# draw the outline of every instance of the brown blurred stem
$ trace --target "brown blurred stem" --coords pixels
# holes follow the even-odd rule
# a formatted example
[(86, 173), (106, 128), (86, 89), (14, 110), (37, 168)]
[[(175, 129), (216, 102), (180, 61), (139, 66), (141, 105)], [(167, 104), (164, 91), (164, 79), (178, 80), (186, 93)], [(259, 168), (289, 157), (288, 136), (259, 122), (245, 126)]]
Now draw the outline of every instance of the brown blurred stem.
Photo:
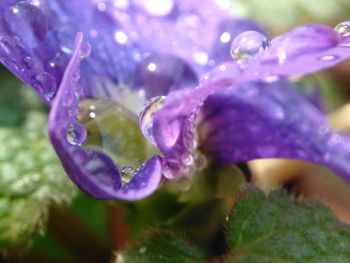
[(77, 260), (77, 262), (91, 263), (102, 262), (100, 263), (107, 262), (111, 259), (112, 255), (108, 246), (98, 241), (94, 234), (89, 231), (86, 226), (83, 225), (77, 217), (67, 211), (68, 210), (57, 206), (51, 208), (49, 221), (48, 222), (48, 232), (55, 237), (57, 241), (69, 251)]
[(112, 204), (108, 204), (106, 207), (107, 211), (108, 225), (108, 230), (110, 241), (111, 251), (115, 251), (123, 249), (127, 246), (129, 239), (128, 226), (125, 215), (126, 215), (126, 212), (124, 208), (118, 205)]

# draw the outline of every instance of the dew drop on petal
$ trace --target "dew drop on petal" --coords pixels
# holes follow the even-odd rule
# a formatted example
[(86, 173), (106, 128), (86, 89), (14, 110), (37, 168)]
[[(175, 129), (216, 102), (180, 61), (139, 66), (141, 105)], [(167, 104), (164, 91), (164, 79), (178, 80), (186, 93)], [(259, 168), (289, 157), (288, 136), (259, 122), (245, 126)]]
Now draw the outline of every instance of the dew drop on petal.
[(119, 43), (119, 44), (123, 44), (127, 43), (128, 39), (128, 37), (126, 33), (120, 30), (119, 30), (114, 33), (114, 37), (115, 41)]
[(76, 122), (70, 124), (67, 129), (67, 141), (72, 145), (78, 146), (82, 146), (84, 144), (86, 140), (87, 134), (86, 130), (84, 126), (78, 122)]
[(90, 55), (91, 51), (91, 45), (88, 43), (83, 43), (80, 50), (79, 54), (82, 59), (88, 57)]
[(140, 115), (139, 120), (139, 125), (143, 134), (151, 143), (155, 144), (155, 141), (153, 135), (153, 114), (160, 109), (163, 105), (165, 98), (164, 96), (159, 96), (151, 99), (146, 103)]
[(242, 59), (247, 60), (251, 58), (258, 53), (264, 50), (268, 47), (268, 41), (265, 35), (262, 34), (256, 31), (247, 31), (238, 35), (233, 41), (231, 47), (231, 54), (232, 58), (236, 61)]
[(41, 89), (46, 98), (51, 99), (55, 94), (57, 90), (57, 84), (56, 80), (52, 75), (47, 72), (41, 72), (34, 78), (40, 83)]
[(208, 163), (208, 161), (205, 155), (198, 151), (196, 151), (194, 155), (194, 164), (197, 171), (201, 171), (205, 169), (207, 167)]
[(15, 35), (19, 36), (22, 41), (27, 47), (32, 48), (37, 46), (38, 40), (44, 39), (48, 30), (47, 20), (45, 16), (39, 8), (33, 5), (24, 2), (20, 2), (15, 5), (7, 9), (4, 13), (4, 20), (6, 28)]
[(335, 27), (335, 29), (341, 36), (345, 38), (350, 36), (350, 21), (345, 21), (347, 22), (343, 22), (339, 24)]
[(194, 160), (193, 156), (189, 153), (184, 154), (181, 158), (182, 165), (183, 164), (187, 166), (192, 165)]
[(133, 167), (129, 166), (125, 166), (121, 168), (121, 174), (122, 184), (124, 185), (130, 182), (135, 175), (137, 171)]

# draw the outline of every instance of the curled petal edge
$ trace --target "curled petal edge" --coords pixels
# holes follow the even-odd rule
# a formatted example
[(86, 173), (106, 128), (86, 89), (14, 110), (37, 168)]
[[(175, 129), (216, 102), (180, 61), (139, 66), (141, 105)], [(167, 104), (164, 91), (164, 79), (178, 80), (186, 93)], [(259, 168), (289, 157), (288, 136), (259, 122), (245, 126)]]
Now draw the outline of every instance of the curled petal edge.
[(83, 59), (80, 52), (83, 41), (83, 33), (78, 33), (75, 40), (75, 46), (73, 55), (65, 71), (61, 84), (53, 102), (49, 117), (48, 130), (49, 128), (49, 136), (66, 172), (78, 187), (97, 198), (104, 199), (113, 199), (136, 200), (144, 198), (154, 192), (161, 181), (162, 175), (162, 158), (156, 155), (144, 163), (129, 182), (122, 186), (120, 173), (117, 167), (109, 157), (102, 153), (97, 151), (84, 149), (79, 146), (68, 143), (67, 138), (67, 130), (69, 125), (77, 121), (76, 116), (78, 101), (84, 97), (84, 88), (79, 81), (81, 77), (79, 72), (80, 62)]

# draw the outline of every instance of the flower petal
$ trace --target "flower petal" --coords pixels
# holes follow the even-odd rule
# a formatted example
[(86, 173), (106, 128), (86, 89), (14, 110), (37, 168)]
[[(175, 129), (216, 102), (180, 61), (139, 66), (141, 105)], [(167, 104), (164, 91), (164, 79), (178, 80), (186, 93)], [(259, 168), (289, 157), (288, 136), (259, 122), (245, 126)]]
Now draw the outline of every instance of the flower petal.
[(221, 91), (208, 97), (203, 107), (203, 119), (199, 127), (203, 142), (202, 149), (216, 159), (224, 163), (234, 163), (263, 158), (279, 158), (298, 159), (308, 161), (329, 167), (350, 181), (350, 167), (348, 163), (350, 156), (350, 138), (335, 132), (328, 126), (325, 115), (298, 93), (295, 88), (284, 80), (280, 80), (273, 83), (259, 82), (252, 82), (241, 85), (235, 86), (225, 91)]
[[(42, 96), (44, 100), (49, 101), (54, 95), (61, 81), (64, 70), (67, 65), (73, 49), (72, 43), (77, 32), (83, 32), (86, 40), (92, 47), (91, 56), (85, 61), (84, 70), (88, 79), (90, 92), (95, 96), (119, 96), (121, 90), (115, 87), (121, 83), (134, 89), (145, 89), (147, 98), (153, 97), (153, 90), (148, 95), (148, 89), (154, 88), (139, 82), (134, 81), (135, 72), (139, 69), (139, 64), (148, 60), (147, 54), (164, 53), (176, 56), (180, 66), (190, 65), (195, 74), (203, 73), (208, 67), (212, 67), (215, 63), (215, 54), (211, 54), (213, 44), (217, 39), (218, 27), (221, 22), (229, 17), (228, 12), (219, 8), (214, 1), (210, 0), (201, 1), (201, 9), (195, 0), (187, 1), (183, 0), (167, 1), (160, 5), (150, 1), (146, 2), (137, 0), (128, 1), (125, 5), (114, 1), (98, 1), (94, 0), (69, 2), (60, 0), (47, 1), (19, 0), (5, 0), (0, 2), (0, 12), (5, 15), (0, 17), (0, 61), (5, 65), (17, 76), (29, 85), (34, 87)], [(167, 75), (167, 68), (163, 74)], [(156, 86), (156, 90), (163, 88)]]
[[(202, 77), (200, 85), (197, 89), (189, 91), (180, 91), (171, 93), (167, 96), (163, 108), (154, 114), (153, 132), (156, 143), (166, 157), (172, 157), (172, 163), (164, 164), (176, 175), (182, 162), (181, 157), (191, 155), (193, 150), (186, 146), (185, 142), (188, 137), (195, 139), (195, 130), (188, 128), (196, 124), (198, 112), (209, 95), (228, 89), (234, 90), (237, 86), (251, 81), (262, 80), (268, 82), (274, 82), (281, 76), (291, 77), (298, 76), (332, 66), (350, 56), (349, 39), (332, 28), (320, 25), (310, 25), (295, 29), (272, 41), (270, 47), (264, 49), (264, 38), (260, 33), (252, 32), (243, 33), (246, 40), (237, 43), (248, 43), (257, 51), (247, 50), (247, 56), (237, 56), (236, 61), (222, 64)], [(269, 109), (271, 114), (282, 114), (279, 107)], [(249, 42), (249, 36), (253, 42), (261, 43), (261, 49)], [(324, 40), (323, 43), (312, 44), (312, 39)], [(286, 54), (281, 62), (280, 49)], [(272, 107), (276, 104), (266, 103), (266, 107)], [(295, 45), (289, 45), (290, 41), (296, 41)], [(246, 50), (244, 45), (239, 52)], [(222, 128), (229, 125), (227, 122)], [(213, 150), (215, 145), (210, 145)], [(241, 132), (239, 136), (245, 136)], [(232, 144), (226, 147), (234, 147)], [(291, 125), (290, 129), (296, 128)]]
[[(143, 198), (155, 191), (157, 188), (162, 176), (161, 171), (161, 158), (156, 156), (145, 162), (132, 178), (130, 182), (123, 186), (121, 182), (121, 176), (118, 169), (111, 159), (102, 153), (92, 150), (81, 149), (79, 146), (68, 143), (67, 135), (72, 124), (74, 129), (80, 129), (76, 119), (79, 98), (84, 94), (84, 86), (80, 81), (80, 62), (82, 58), (82, 40), (83, 36), (80, 32), (76, 38), (75, 47), (72, 58), (66, 70), (58, 93), (53, 103), (49, 118), (49, 135), (66, 171), (73, 181), (83, 190), (98, 198), (109, 199), (119, 199), (134, 200)], [(79, 140), (83, 140), (85, 135), (82, 131), (74, 131)]]

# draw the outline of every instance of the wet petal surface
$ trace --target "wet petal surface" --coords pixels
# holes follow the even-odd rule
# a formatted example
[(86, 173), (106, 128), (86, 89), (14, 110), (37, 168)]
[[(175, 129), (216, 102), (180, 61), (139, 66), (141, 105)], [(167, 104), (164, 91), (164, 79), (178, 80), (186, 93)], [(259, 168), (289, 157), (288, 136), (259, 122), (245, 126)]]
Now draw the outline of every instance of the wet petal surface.
[[(56, 98), (53, 103), (49, 118), (49, 134), (55, 148), (67, 173), (76, 184), (83, 190), (93, 195), (98, 198), (109, 199), (119, 199), (134, 200), (143, 198), (156, 190), (160, 182), (162, 175), (161, 170), (161, 161), (160, 157), (156, 156), (143, 164), (132, 176), (129, 182), (122, 184), (121, 167), (117, 167), (109, 157), (99, 151), (84, 149), (80, 147), (80, 142), (84, 140), (85, 135), (82, 129), (86, 129), (77, 124), (78, 103), (80, 96), (83, 96), (84, 87), (80, 82), (80, 68), (82, 41), (83, 34), (79, 33), (76, 38), (75, 49), (71, 60), (66, 70), (59, 90)], [(78, 143), (73, 143), (66, 139), (68, 134), (73, 132), (68, 129), (78, 129), (74, 134), (72, 140)]]

